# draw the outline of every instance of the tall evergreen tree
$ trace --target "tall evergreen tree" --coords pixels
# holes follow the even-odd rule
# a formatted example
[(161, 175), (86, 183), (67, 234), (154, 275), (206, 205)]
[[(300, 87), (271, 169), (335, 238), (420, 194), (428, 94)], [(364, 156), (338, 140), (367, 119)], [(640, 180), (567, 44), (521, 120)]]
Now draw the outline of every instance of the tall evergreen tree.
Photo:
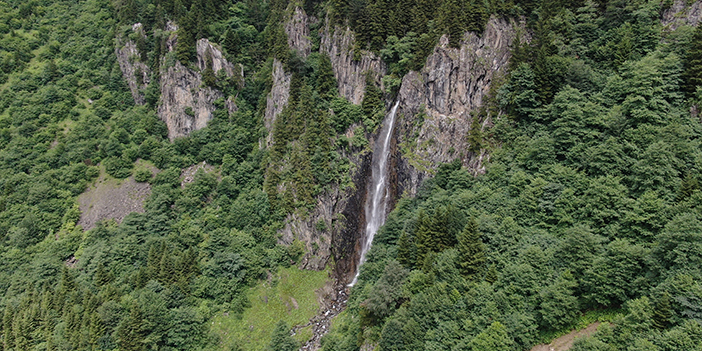
[(685, 92), (691, 97), (696, 91), (697, 87), (702, 86), (702, 26), (697, 25), (684, 58), (684, 73), (683, 73)]
[(276, 326), (272, 333), (271, 340), (267, 347), (266, 346), (266, 351), (294, 351), (298, 349), (298, 343), (294, 340), (290, 334), (290, 330), (287, 324), (281, 319), (276, 325)]
[(664, 292), (658, 299), (654, 307), (653, 314), (653, 326), (658, 329), (662, 330), (667, 328), (670, 324), (672, 315), (670, 296), (668, 292)]
[(143, 343), (144, 332), (143, 328), (144, 322), (143, 312), (136, 302), (131, 304), (129, 316), (127, 318), (123, 319), (117, 330), (118, 343), (120, 347), (120, 350), (129, 351), (139, 351), (147, 349)]
[(464, 276), (470, 279), (474, 279), (483, 271), (486, 262), (485, 251), (485, 246), (482, 241), (477, 222), (472, 216), (458, 238), (458, 243), (457, 247), (458, 251), (458, 265), (459, 269)]

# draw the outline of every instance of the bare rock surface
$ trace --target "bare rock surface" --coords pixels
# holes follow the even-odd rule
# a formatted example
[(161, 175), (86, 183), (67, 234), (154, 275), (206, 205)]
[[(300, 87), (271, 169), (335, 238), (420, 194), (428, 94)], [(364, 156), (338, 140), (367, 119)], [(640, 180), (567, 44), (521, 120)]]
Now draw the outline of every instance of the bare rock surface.
[(330, 58), (340, 94), (354, 104), (361, 104), (364, 95), (366, 75), (369, 71), (378, 81), (386, 72), (386, 65), (378, 56), (370, 52), (362, 52), (359, 56), (360, 60), (354, 60), (355, 40), (355, 36), (351, 29), (339, 27), (331, 28), (328, 21), (325, 28), (320, 34), (321, 38), (320, 52), (328, 55)]
[[(427, 58), (425, 66), (420, 72), (409, 72), (403, 79), (398, 98), (400, 102), (397, 130), (397, 148), (401, 155), (400, 165), (403, 179), (403, 189), (411, 194), (415, 194), (420, 182), (440, 164), (459, 158), (476, 173), (483, 172), (483, 160), (488, 156), (483, 153), (475, 154), (465, 151), (469, 149), (467, 138), (474, 113), (478, 111), (489, 92), (492, 82), (505, 72), (510, 56), (510, 47), (517, 34), (517, 28), (524, 28), (522, 24), (492, 17), (488, 22), (483, 33), (479, 35), (471, 32), (466, 33), (459, 48), (448, 47), (448, 36), (443, 36), (431, 55)], [(488, 125), (490, 121), (482, 121), (481, 129)]]
[[(142, 105), (145, 103), (144, 96), (141, 90), (145, 88), (150, 83), (151, 69), (145, 63), (141, 62), (141, 57), (135, 42), (128, 38), (118, 37), (115, 52), (122, 74), (128, 85), (131, 93), (134, 100), (135, 104)], [(133, 25), (132, 30), (135, 34), (146, 38), (141, 23), (137, 23)]]
[[(278, 60), (274, 58), (272, 70), (272, 78), (273, 82), (271, 90), (267, 97), (266, 108), (264, 114), (264, 125), (269, 133), (266, 139), (266, 145), (270, 146), (272, 142), (272, 129), (276, 118), (282, 111), (288, 103), (291, 78), (292, 74), (285, 71), (283, 64)], [(310, 21), (303, 9), (295, 6), (285, 23), (284, 27), (288, 40), (289, 47), (297, 52), (301, 57), (306, 58), (311, 52), (311, 47), (309, 23)]]
[(282, 64), (279, 60), (274, 59), (273, 64), (273, 74), (272, 72), (273, 84), (271, 90), (267, 98), (267, 103), (264, 115), (264, 124), (268, 133), (266, 140), (267, 142), (267, 146), (270, 146), (272, 142), (272, 130), (276, 118), (282, 111), (288, 102), (290, 85), (292, 75), (290, 73), (286, 73)]
[[(215, 109), (214, 102), (218, 99), (226, 97), (222, 92), (212, 87), (203, 85), (202, 71), (207, 68), (211, 68), (216, 75), (222, 69), (229, 78), (234, 74), (234, 65), (227, 61), (220, 50), (214, 46), (206, 39), (200, 39), (197, 43), (197, 70), (183, 65), (176, 59), (172, 66), (162, 65), (161, 80), (161, 103), (158, 109), (158, 115), (167, 125), (170, 139), (189, 135), (192, 131), (204, 128), (213, 117), (213, 113)], [(233, 113), (236, 109), (235, 104), (228, 98), (227, 107)], [(210, 63), (212, 67), (206, 67)], [(171, 46), (171, 51), (175, 48)]]
[(115, 179), (101, 174), (94, 184), (89, 187), (87, 191), (80, 195), (78, 199), (81, 215), (77, 224), (82, 226), (84, 230), (92, 229), (100, 221), (112, 219), (119, 223), (129, 214), (133, 212), (144, 213), (143, 203), (151, 193), (151, 185), (148, 183), (139, 183), (135, 181), (133, 177), (122, 180)]
[(696, 1), (688, 6), (688, 1), (682, 0), (675, 0), (671, 6), (664, 11), (661, 22), (666, 29), (672, 31), (683, 25), (698, 26), (702, 18), (702, 1)]
[(303, 9), (299, 7), (295, 7), (289, 19), (285, 22), (284, 28), (288, 38), (288, 44), (290, 48), (297, 51), (299, 55), (305, 58), (311, 53), (311, 47), (309, 23), (309, 18)]

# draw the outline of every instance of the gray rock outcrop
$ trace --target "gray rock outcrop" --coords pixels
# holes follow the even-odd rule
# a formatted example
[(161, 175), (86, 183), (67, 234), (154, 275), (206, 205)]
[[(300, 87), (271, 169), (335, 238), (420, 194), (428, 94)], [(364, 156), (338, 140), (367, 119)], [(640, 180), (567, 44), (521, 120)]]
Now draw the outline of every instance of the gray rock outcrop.
[[(142, 106), (145, 102), (144, 96), (141, 90), (146, 88), (150, 81), (151, 69), (145, 63), (141, 61), (141, 56), (136, 44), (134, 41), (128, 38), (118, 37), (115, 52), (122, 74), (127, 83), (135, 103)], [(137, 23), (132, 26), (133, 35), (142, 36), (145, 40), (146, 36), (141, 23)]]
[(360, 104), (363, 99), (365, 88), (366, 74), (369, 72), (374, 75), (375, 79), (379, 81), (382, 76), (386, 74), (386, 65), (378, 56), (370, 52), (363, 52), (358, 55), (359, 60), (354, 60), (355, 41), (355, 36), (351, 29), (339, 27), (331, 28), (327, 19), (326, 27), (320, 33), (321, 37), (320, 52), (329, 55), (338, 85), (339, 94), (355, 104)]
[[(400, 157), (400, 193), (407, 191), (410, 195), (414, 194), (422, 180), (441, 164), (459, 158), (476, 173), (483, 172), (483, 159), (488, 155), (466, 152), (469, 148), (467, 137), (473, 117), (482, 104), (490, 89), (491, 83), (505, 71), (510, 57), (510, 46), (517, 35), (517, 28), (524, 26), (493, 17), (488, 22), (482, 34), (466, 33), (459, 48), (449, 48), (447, 36), (443, 36), (431, 55), (427, 59), (424, 68), (418, 72), (410, 72), (403, 78), (398, 97), (400, 104), (397, 131), (397, 147)], [(483, 128), (490, 121), (482, 121)]]
[(671, 6), (663, 12), (661, 22), (666, 29), (672, 31), (683, 25), (697, 26), (702, 19), (702, 1), (697, 1), (691, 4), (687, 1), (683, 0), (675, 0)]
[(279, 60), (274, 59), (273, 63), (272, 78), (273, 82), (271, 90), (267, 97), (266, 109), (264, 115), (264, 124), (268, 134), (266, 141), (267, 146), (270, 146), (272, 142), (272, 130), (276, 117), (281, 113), (283, 109), (288, 103), (291, 78), (292, 74), (285, 72), (283, 65)]
[[(292, 74), (285, 71), (282, 63), (278, 60), (274, 58), (272, 70), (272, 86), (267, 98), (266, 108), (264, 114), (264, 124), (268, 133), (266, 140), (266, 145), (270, 147), (272, 140), (272, 128), (276, 118), (282, 111), (288, 102), (289, 96), (290, 82)], [(297, 52), (301, 57), (306, 58), (311, 52), (311, 46), (309, 24), (310, 20), (302, 8), (295, 7), (290, 14), (284, 25), (284, 29), (286, 34), (289, 47)]]
[[(222, 69), (228, 78), (235, 74), (234, 65), (224, 59), (222, 52), (206, 39), (199, 39), (196, 46), (198, 71), (182, 65), (177, 59), (172, 65), (162, 65), (161, 74), (161, 102), (158, 108), (158, 115), (167, 125), (169, 137), (172, 140), (178, 137), (189, 135), (192, 131), (204, 128), (213, 117), (213, 113), (215, 109), (214, 102), (221, 98), (225, 98), (224, 94), (215, 88), (203, 85), (202, 71), (210, 67), (217, 75)], [(236, 111), (236, 105), (228, 98), (226, 105), (230, 112)], [(170, 50), (174, 49), (174, 45), (169, 45)]]
[(289, 19), (285, 23), (284, 27), (287, 37), (289, 47), (297, 52), (301, 56), (305, 58), (311, 53), (312, 44), (311, 46), (309, 23), (310, 19), (302, 8), (298, 7), (295, 7)]

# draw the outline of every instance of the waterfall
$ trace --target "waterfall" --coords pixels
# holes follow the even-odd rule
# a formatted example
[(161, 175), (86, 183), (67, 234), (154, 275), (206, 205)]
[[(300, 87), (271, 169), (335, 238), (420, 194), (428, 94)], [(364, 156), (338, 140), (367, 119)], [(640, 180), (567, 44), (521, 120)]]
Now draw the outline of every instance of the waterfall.
[(349, 286), (353, 286), (357, 281), (360, 270), (360, 266), (364, 263), (366, 254), (370, 248), (374, 237), (379, 227), (383, 225), (385, 221), (385, 215), (389, 198), (389, 193), (387, 188), (388, 170), (387, 162), (390, 154), (390, 142), (394, 126), (396, 112), (400, 101), (397, 101), (384, 121), (373, 150), (371, 176), (372, 182), (367, 190), (365, 209), (366, 221), (366, 226), (364, 240), (362, 246), (360, 258), (356, 273), (353, 280)]

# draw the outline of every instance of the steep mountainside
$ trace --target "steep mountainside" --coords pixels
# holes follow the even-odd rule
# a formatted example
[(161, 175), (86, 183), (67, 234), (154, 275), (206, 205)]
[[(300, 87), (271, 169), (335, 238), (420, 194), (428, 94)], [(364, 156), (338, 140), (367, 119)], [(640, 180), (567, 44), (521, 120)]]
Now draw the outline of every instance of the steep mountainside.
[(702, 127), (698, 116), (702, 100), (702, 2), (673, 0), (487, 0), (305, 0), (0, 0), (0, 259), (1, 344), (4, 350), (239, 350), (413, 351), (417, 350), (518, 351), (546, 345), (573, 330), (592, 326), (585, 337), (573, 341), (571, 350), (697, 350), (702, 343)]

